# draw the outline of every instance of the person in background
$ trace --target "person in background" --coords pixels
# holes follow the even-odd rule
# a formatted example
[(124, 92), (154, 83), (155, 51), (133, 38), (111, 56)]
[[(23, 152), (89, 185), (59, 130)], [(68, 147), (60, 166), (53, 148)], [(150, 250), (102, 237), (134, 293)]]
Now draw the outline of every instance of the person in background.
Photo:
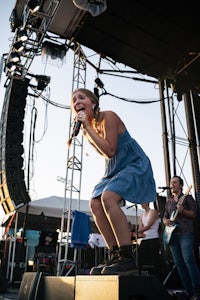
[[(129, 225), (126, 216), (120, 206), (126, 200), (135, 203), (143, 203), (156, 200), (156, 189), (151, 164), (149, 159), (137, 142), (131, 137), (124, 123), (118, 115), (112, 111), (100, 111), (99, 100), (94, 93), (87, 89), (80, 88), (74, 91), (72, 95), (71, 107), (75, 115), (75, 122), (81, 122), (81, 129), (83, 135), (91, 144), (105, 159), (105, 173), (101, 180), (94, 188), (90, 203), (90, 208), (96, 225), (100, 233), (103, 237), (110, 252), (110, 259), (106, 262), (92, 268), (90, 272), (91, 275), (112, 275), (117, 274), (128, 275), (137, 271), (136, 263), (133, 251), (133, 247), (129, 230)], [(96, 172), (95, 165), (92, 172)]]
[[(185, 195), (182, 193), (184, 183), (182, 178), (178, 176), (175, 176), (170, 179), (171, 197), (167, 201), (165, 207), (163, 222), (165, 226), (175, 226), (173, 231), (169, 240), (169, 248), (172, 255), (173, 260), (176, 267), (181, 280), (181, 282), (188, 295), (189, 299), (198, 300), (200, 299), (200, 271), (197, 264), (195, 260), (194, 251), (194, 220), (197, 216), (197, 209), (198, 211), (197, 203), (194, 199), (191, 194)], [(178, 214), (175, 220), (171, 220), (172, 213), (177, 210)]]
[(142, 214), (139, 219), (138, 236), (143, 238), (142, 239), (138, 248), (138, 269), (140, 276), (142, 271), (142, 267), (145, 265), (151, 265), (154, 267), (153, 274), (157, 276), (158, 277), (160, 277), (160, 241), (158, 229), (159, 229), (160, 220), (159, 215), (157, 210), (153, 208), (150, 208), (150, 204), (149, 203), (145, 203), (141, 205), (144, 210)]

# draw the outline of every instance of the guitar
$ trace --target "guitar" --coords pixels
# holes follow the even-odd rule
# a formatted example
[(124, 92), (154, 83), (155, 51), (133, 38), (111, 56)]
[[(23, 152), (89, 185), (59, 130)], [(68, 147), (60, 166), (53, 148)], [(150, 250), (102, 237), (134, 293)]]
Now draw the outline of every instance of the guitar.
[[(178, 214), (178, 209), (177, 209), (173, 211), (170, 217), (170, 220), (173, 221), (173, 224), (169, 226), (166, 225), (165, 228), (163, 235), (163, 244), (165, 245), (169, 244), (171, 237), (173, 232), (177, 226), (177, 224), (175, 222), (176, 218)], [(192, 188), (192, 185), (190, 185), (183, 196), (180, 199), (178, 203), (178, 207), (179, 206), (183, 205), (185, 198), (189, 193)]]

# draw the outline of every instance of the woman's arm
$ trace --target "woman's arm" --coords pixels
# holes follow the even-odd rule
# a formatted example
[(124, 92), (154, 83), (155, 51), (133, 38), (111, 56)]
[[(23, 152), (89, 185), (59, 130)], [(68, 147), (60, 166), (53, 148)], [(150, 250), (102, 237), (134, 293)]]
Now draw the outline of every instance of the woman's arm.
[(140, 226), (139, 227), (138, 233), (142, 233), (146, 231), (151, 228), (151, 227), (155, 221), (157, 218), (158, 220), (158, 214), (156, 210), (151, 210), (150, 212), (150, 216), (148, 224), (145, 226), (143, 224)]
[(111, 111), (104, 111), (106, 112), (102, 112), (100, 123), (101, 128), (99, 133), (97, 133), (95, 129), (91, 124), (87, 123), (83, 123), (84, 130), (86, 131), (87, 135), (86, 135), (90, 143), (92, 143), (99, 152), (107, 158), (109, 158), (113, 157), (116, 153), (118, 141), (118, 135), (120, 131), (122, 126), (123, 126), (123, 131), (125, 127), (123, 123), (119, 117), (118, 115)]

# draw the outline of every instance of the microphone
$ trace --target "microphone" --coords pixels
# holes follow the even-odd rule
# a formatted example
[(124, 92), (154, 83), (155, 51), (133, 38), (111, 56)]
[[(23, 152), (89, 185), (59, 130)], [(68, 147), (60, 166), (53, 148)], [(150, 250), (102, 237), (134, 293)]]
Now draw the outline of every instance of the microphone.
[[(74, 126), (73, 130), (72, 137), (76, 137), (79, 133), (81, 126), (82, 122), (81, 121), (77, 121)], [(85, 110), (83, 109), (85, 108), (82, 108), (78, 110), (78, 112), (81, 111)]]
[(81, 125), (81, 121), (77, 121), (75, 124), (74, 128), (73, 129), (72, 137), (76, 137), (78, 134), (80, 130)]
[(172, 188), (170, 187), (158, 187), (158, 189), (166, 190), (170, 190)]

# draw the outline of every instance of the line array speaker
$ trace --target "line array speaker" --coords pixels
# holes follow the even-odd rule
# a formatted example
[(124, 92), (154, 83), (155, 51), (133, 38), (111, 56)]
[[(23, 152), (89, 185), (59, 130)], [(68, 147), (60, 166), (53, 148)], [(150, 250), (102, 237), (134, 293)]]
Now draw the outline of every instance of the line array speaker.
[(24, 149), (23, 146), (23, 139), (24, 117), (26, 101), (28, 91), (29, 79), (22, 80), (12, 79), (7, 86), (2, 110), (0, 126), (0, 202), (5, 213), (7, 214), (26, 204), (31, 200), (28, 193), (24, 179), (23, 158)]

